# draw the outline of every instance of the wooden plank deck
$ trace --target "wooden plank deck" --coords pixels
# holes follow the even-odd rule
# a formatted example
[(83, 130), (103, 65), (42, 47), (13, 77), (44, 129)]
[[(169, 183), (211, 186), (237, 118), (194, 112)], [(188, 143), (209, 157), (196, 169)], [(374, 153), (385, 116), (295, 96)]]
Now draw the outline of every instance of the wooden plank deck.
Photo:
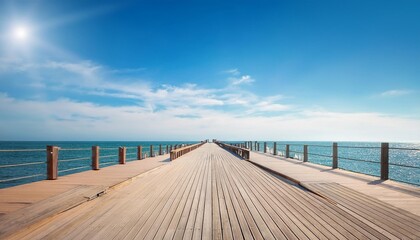
[[(43, 220), (10, 235), (7, 239), (394, 239), (405, 238), (420, 239), (420, 220), (418, 216), (395, 208), (386, 211), (387, 205), (341, 186), (317, 185), (313, 186), (321, 193), (316, 194), (288, 181), (269, 173), (246, 161), (240, 159), (214, 144), (206, 144), (201, 147), (158, 169), (114, 191), (55, 216)], [(385, 216), (390, 218), (387, 224)]]
[(124, 183), (137, 176), (150, 170), (169, 163), (169, 154), (141, 160), (128, 162), (124, 165), (119, 164), (102, 168), (96, 172), (92, 170), (64, 176), (59, 176), (58, 180), (47, 180), (20, 185), (8, 188), (0, 189), (0, 219), (1, 221), (1, 216), (30, 206), (39, 202), (83, 186), (101, 187), (104, 189), (96, 188), (100, 194), (105, 189), (107, 189)]
[(344, 170), (340, 169), (333, 169), (329, 167), (293, 159), (287, 159), (283, 157), (257, 152), (251, 152), (251, 157), (250, 161), (264, 168), (268, 169), (286, 177), (296, 182), (304, 184), (313, 182), (336, 183), (357, 191), (398, 208), (400, 208), (420, 216), (420, 187), (413, 186), (406, 184), (390, 180), (382, 181), (376, 177)]

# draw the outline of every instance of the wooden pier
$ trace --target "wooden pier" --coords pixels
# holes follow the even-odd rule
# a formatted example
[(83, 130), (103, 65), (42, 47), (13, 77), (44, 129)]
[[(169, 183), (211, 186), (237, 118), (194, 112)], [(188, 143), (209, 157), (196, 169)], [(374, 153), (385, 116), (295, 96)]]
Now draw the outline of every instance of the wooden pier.
[[(33, 201), (26, 207), (7, 212), (0, 217), (0, 239), (11, 239), (420, 239), (420, 217), (418, 211), (420, 200), (418, 188), (395, 183), (391, 183), (383, 195), (391, 194), (394, 199), (407, 202), (416, 207), (403, 209), (395, 205), (393, 201), (386, 201), (386, 196), (381, 200), (380, 191), (375, 191), (381, 184), (370, 184), (365, 180), (362, 193), (357, 188), (358, 180), (354, 173), (340, 172), (340, 176), (347, 180), (324, 177), (321, 170), (310, 179), (312, 168), (277, 158), (253, 152), (249, 155), (250, 161), (245, 160), (213, 143), (207, 143), (171, 162), (163, 159), (169, 155), (160, 156), (163, 163), (149, 168), (154, 170), (136, 174), (128, 178), (122, 170), (118, 173), (128, 179), (99, 197), (58, 211), (55, 215), (48, 214), (49, 202), (58, 206), (68, 203), (70, 197), (83, 190), (84, 183), (90, 183), (89, 175), (94, 176), (94, 171), (81, 173), (86, 177), (82, 179), (69, 175), (66, 184), (73, 186), (69, 190), (58, 192), (40, 201)], [(126, 167), (134, 172), (147, 160), (128, 163), (123, 166), (110, 166), (104, 176), (116, 174), (113, 169)], [(35, 186), (40, 183), (33, 183), (0, 191), (1, 198), (12, 192), (14, 188)], [(284, 161), (293, 166), (288, 174), (288, 169), (280, 167), (274, 161)], [(374, 194), (369, 194), (369, 186), (374, 190)], [(43, 183), (58, 181), (59, 180), (43, 181)], [(26, 201), (23, 194), (21, 201)]]

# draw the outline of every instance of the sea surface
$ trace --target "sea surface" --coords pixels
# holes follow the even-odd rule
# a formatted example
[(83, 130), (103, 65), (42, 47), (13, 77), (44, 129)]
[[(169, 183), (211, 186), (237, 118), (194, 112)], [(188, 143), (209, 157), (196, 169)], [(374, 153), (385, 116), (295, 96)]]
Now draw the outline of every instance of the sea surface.
[[(185, 144), (195, 143), (198, 141), (102, 141), (51, 141), (47, 142), (41, 141), (0, 141), (0, 188), (4, 188), (46, 179), (46, 145), (60, 146), (58, 171), (60, 176), (91, 170), (91, 166), (92, 146), (100, 146), (100, 168), (102, 168), (118, 164), (118, 147), (126, 147), (126, 162), (137, 160), (137, 146), (142, 146), (142, 153), (149, 156), (150, 152), (150, 146), (153, 145), (153, 153), (159, 152), (159, 145), (162, 145), (162, 150), (166, 151), (166, 145)], [(4, 167), (6, 165), (11, 165), (24, 164), (27, 163), (35, 163), (31, 165)], [(1, 150), (17, 150), (19, 151), (6, 152)]]
[[(127, 148), (127, 162), (137, 160), (137, 146), (142, 145), (143, 153), (149, 154), (151, 144), (155, 153), (161, 144), (164, 151), (168, 145), (196, 143), (192, 141), (188, 142), (166, 141), (141, 142), (131, 141), (84, 141), (77, 141), (73, 142), (67, 141), (50, 142), (28, 141), (0, 141), (0, 188), (4, 188), (46, 179), (46, 145), (52, 145), (60, 147), (59, 156), (59, 176), (91, 170), (91, 146), (100, 146), (100, 167), (102, 168), (118, 164), (118, 147), (123, 146)], [(380, 142), (338, 142), (338, 168), (380, 177)], [(420, 143), (390, 143), (389, 158), (390, 165), (389, 170), (389, 177), (394, 180), (420, 186)], [(285, 155), (285, 144), (290, 144), (290, 157), (303, 160), (303, 145), (308, 145), (309, 162), (328, 166), (332, 166), (332, 142), (287, 142), (277, 141), (277, 147), (278, 155)], [(267, 141), (268, 153), (273, 151), (273, 141)], [(26, 150), (20, 151), (6, 152), (1, 150)], [(263, 142), (260, 141), (260, 151), (263, 151)], [(35, 163), (30, 165), (20, 166), (14, 166), (28, 163)], [(4, 165), (13, 165), (8, 168)], [(234, 141), (237, 143), (245, 141)]]

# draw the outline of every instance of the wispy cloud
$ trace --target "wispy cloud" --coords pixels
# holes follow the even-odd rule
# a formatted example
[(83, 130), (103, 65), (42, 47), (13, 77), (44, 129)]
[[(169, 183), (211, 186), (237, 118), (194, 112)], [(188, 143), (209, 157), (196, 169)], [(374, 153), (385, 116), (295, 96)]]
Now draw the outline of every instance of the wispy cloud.
[(167, 109), (157, 113), (141, 106), (107, 106), (67, 99), (59, 99), (51, 101), (27, 100), (19, 100), (0, 93), (0, 110), (3, 114), (0, 120), (0, 130), (2, 139), (26, 140), (35, 138), (41, 140), (87, 140), (110, 139), (138, 140), (139, 138), (147, 140), (189, 140), (215, 137), (221, 139), (249, 139), (264, 140), (268, 139), (307, 140), (352, 140), (387, 141), (391, 139), (403, 141), (418, 141), (420, 134), (420, 120), (401, 117), (396, 117), (375, 113), (347, 113), (305, 110), (296, 113), (271, 117), (258, 115), (239, 116), (226, 112), (203, 108), (185, 107)]
[(245, 75), (238, 78), (230, 78), (232, 85), (236, 85), (247, 84), (251, 83), (255, 81), (250, 75)]
[(234, 69), (230, 69), (223, 72), (226, 73), (227, 73), (235, 76), (240, 75), (240, 71), (236, 68)]
[(231, 76), (228, 79), (231, 85), (233, 86), (237, 86), (243, 84), (249, 84), (255, 81), (250, 75), (241, 75), (241, 73), (236, 67), (235, 69), (231, 69), (223, 71), (225, 73)]
[(380, 96), (385, 97), (394, 97), (408, 95), (412, 93), (412, 91), (408, 90), (401, 90), (395, 89), (393, 90), (389, 90), (381, 93)]
[[(114, 70), (91, 61), (69, 62), (55, 62), (33, 63), (14, 61), (2, 61), (10, 65), (2, 67), (0, 74), (18, 73), (26, 76), (19, 80), (29, 84), (44, 84), (42, 91), (55, 92), (58, 86), (65, 90), (66, 96), (44, 99), (31, 96), (21, 98), (12, 96), (0, 87), (0, 130), (2, 139), (30, 140), (34, 138), (41, 140), (55, 139), (70, 140), (121, 139), (129, 140), (144, 139), (172, 139), (176, 140), (199, 139), (204, 137), (226, 139), (258, 139), (262, 138), (297, 140), (390, 140), (416, 141), (420, 135), (420, 120), (401, 117), (393, 117), (377, 113), (343, 113), (303, 109), (288, 103), (283, 95), (261, 96), (243, 89), (240, 85), (253, 80), (250, 76), (240, 76), (241, 82), (233, 87), (231, 82), (220, 88), (208, 88), (195, 84), (187, 83), (176, 85), (158, 85), (142, 80), (141, 77), (127, 79), (118, 74), (119, 70)], [(68, 93), (75, 93), (85, 96), (100, 96), (110, 98), (109, 102), (97, 102), (93, 100), (82, 100)], [(5, 78), (0, 78), (1, 85), (9, 83)], [(121, 104), (115, 104), (113, 99), (121, 101)]]
[[(153, 111), (172, 108), (178, 108), (186, 106), (194, 108), (211, 108), (218, 107), (220, 111), (233, 111), (225, 108), (225, 106), (236, 106), (234, 111), (250, 114), (257, 112), (255, 107), (259, 106), (259, 112), (276, 112), (282, 109), (288, 109), (289, 107), (281, 103), (278, 96), (266, 97), (263, 98), (249, 92), (240, 89), (239, 85), (255, 81), (248, 74), (239, 78), (230, 77), (232, 82), (221, 88), (214, 89), (201, 87), (195, 84), (187, 83), (179, 85), (173, 85), (165, 84), (157, 86), (138, 77), (126, 79), (125, 73), (127, 69), (114, 69), (89, 61), (70, 62), (50, 61), (39, 63), (35, 63), (13, 60), (15, 61), (2, 61), (8, 66), (3, 68), (3, 73), (8, 72), (17, 73), (25, 75), (25, 81), (29, 84), (35, 84), (49, 88), (51, 90), (64, 90), (69, 96), (73, 93), (121, 99), (127, 99), (134, 100), (137, 105), (142, 106), (146, 106)], [(235, 69), (231, 69), (228, 74), (233, 75), (239, 74), (239, 70)], [(135, 72), (144, 70), (141, 68), (136, 68)], [(233, 89), (229, 86), (233, 85), (238, 86)], [(131, 73), (131, 68), (127, 70)]]

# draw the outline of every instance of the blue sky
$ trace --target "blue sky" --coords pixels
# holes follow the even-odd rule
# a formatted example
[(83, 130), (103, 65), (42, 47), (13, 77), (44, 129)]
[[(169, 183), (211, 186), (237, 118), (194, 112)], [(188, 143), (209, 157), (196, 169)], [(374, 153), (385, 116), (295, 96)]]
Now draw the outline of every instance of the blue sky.
[(184, 140), (210, 138), (233, 140), (244, 139), (354, 141), (420, 141), (420, 1), (181, 1), (2, 1), (0, 6), (0, 140)]

